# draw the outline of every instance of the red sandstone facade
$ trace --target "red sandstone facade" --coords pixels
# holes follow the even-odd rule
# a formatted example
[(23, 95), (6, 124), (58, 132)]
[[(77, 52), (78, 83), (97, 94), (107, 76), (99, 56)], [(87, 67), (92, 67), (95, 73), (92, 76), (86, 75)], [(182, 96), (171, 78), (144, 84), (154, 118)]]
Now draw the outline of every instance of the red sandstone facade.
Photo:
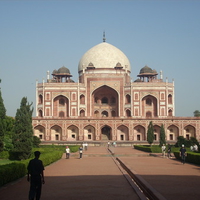
[(34, 134), (39, 137), (42, 141), (62, 142), (85, 141), (103, 141), (110, 140), (123, 142), (128, 141), (139, 142), (146, 141), (147, 137), (147, 130), (150, 120), (154, 125), (155, 141), (159, 141), (160, 129), (161, 125), (164, 125), (166, 132), (166, 138), (168, 142), (175, 142), (178, 136), (183, 136), (188, 139), (192, 136), (199, 140), (200, 122), (199, 118), (181, 118), (175, 117), (174, 86), (174, 82), (171, 83), (167, 80), (163, 81), (162, 72), (159, 79), (157, 72), (146, 66), (141, 69), (137, 80), (132, 81), (130, 76), (131, 70), (128, 58), (117, 48), (107, 43), (103, 42), (89, 50), (82, 58), (79, 63), (79, 81), (76, 83), (72, 81), (70, 71), (65, 67), (53, 71), (51, 79), (48, 74), (47, 81), (36, 85), (36, 116), (33, 120)]

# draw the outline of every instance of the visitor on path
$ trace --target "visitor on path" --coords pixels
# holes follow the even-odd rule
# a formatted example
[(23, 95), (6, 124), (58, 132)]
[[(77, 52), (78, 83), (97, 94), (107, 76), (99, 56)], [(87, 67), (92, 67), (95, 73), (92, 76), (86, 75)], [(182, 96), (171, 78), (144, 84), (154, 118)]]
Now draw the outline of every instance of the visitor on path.
[(186, 150), (183, 144), (182, 147), (180, 149), (180, 155), (182, 163), (183, 164), (185, 164), (185, 159), (187, 155)]
[(193, 149), (195, 152), (198, 152), (198, 148), (197, 144), (194, 144)]
[(110, 145), (110, 141), (108, 141), (107, 146), (109, 149)]
[(69, 159), (70, 157), (70, 149), (67, 145), (66, 147), (66, 159)]
[(82, 147), (84, 151), (85, 149), (85, 143), (83, 141)]
[(88, 143), (86, 141), (85, 146), (85, 150), (88, 150)]
[(113, 145), (113, 147), (116, 147), (116, 142), (114, 140)]
[(164, 143), (161, 148), (162, 152), (162, 156), (165, 157), (165, 155), (166, 147)]
[(171, 153), (171, 146), (172, 145), (168, 144), (167, 155), (168, 158), (172, 158)]
[(45, 183), (44, 179), (44, 175), (43, 170), (44, 172), (44, 167), (42, 161), (40, 160), (39, 159), (41, 153), (39, 151), (35, 151), (34, 153), (35, 157), (34, 159), (30, 160), (27, 168), (28, 170), (28, 174), (27, 179), (28, 183), (30, 181), (29, 199), (30, 200), (34, 200), (36, 197), (36, 200), (40, 200), (42, 185), (43, 184)]
[(81, 159), (82, 158), (83, 148), (81, 145), (79, 148), (79, 158)]

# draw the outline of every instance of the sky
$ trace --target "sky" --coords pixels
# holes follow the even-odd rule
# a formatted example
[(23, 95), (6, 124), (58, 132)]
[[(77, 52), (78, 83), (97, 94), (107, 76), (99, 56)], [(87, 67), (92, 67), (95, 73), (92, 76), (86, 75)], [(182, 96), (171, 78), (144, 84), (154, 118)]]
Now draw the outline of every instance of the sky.
[(175, 116), (183, 116), (181, 117), (193, 116), (193, 112), (200, 109), (200, 94), (199, 90), (200, 80), (199, 76), (200, 68), (200, 1), (196, 0), (17, 0), (0, 0), (0, 77), (1, 81), (0, 86), (5, 107), (7, 111), (6, 114), (14, 117), (23, 97), (27, 97), (28, 103), (32, 103), (35, 109), (36, 93), (36, 79), (40, 82), (45, 79), (47, 71), (53, 72), (54, 69), (58, 69), (63, 66), (67, 67), (73, 76), (72, 78), (76, 83), (78, 80), (78, 63), (84, 53), (94, 46), (103, 41), (103, 32), (105, 31), (106, 37), (106, 41), (118, 48), (127, 56), (131, 64), (131, 78), (135, 80), (141, 68), (146, 65), (158, 72), (162, 69), (164, 80), (167, 76), (169, 83), (174, 79), (175, 85)]

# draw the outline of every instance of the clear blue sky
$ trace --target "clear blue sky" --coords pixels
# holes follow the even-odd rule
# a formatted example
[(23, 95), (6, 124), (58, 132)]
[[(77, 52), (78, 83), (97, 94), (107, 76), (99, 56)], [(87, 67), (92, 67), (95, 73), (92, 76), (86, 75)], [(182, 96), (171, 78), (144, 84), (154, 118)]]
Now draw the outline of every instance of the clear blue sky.
[(168, 77), (169, 81), (175, 80), (175, 88), (176, 116), (193, 116), (193, 112), (200, 109), (200, 74), (200, 1), (190, 0), (105, 0), (78, 0), (62, 0), (52, 1), (48, 0), (38, 1), (25, 0), (21, 1), (1, 0), (0, 3), (0, 77), (2, 81), (0, 85), (5, 106), (7, 110), (7, 115), (11, 116), (15, 116), (17, 108), (19, 108), (22, 97), (27, 97), (29, 102), (32, 102), (35, 106), (35, 85), (37, 78), (40, 83), (44, 77), (46, 80), (46, 73), (49, 69), (50, 72), (63, 66), (69, 68), (73, 76), (72, 78), (76, 83), (78, 79), (78, 63), (83, 54), (92, 47), (102, 42), (104, 29), (106, 34), (106, 41), (120, 49), (126, 54), (130, 61), (132, 70), (130, 75), (134, 81), (141, 68), (146, 65), (158, 71), (163, 70), (163, 77)]

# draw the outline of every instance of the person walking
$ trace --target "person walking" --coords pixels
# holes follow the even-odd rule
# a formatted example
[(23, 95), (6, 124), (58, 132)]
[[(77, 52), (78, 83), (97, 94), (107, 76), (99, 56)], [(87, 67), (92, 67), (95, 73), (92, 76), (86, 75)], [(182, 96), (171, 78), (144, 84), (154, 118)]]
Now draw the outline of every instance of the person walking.
[(183, 144), (182, 147), (180, 149), (180, 154), (179, 154), (181, 158), (182, 162), (182, 164), (185, 164), (185, 159), (187, 155), (186, 149), (185, 148)]
[(169, 158), (173, 157), (171, 155), (171, 146), (172, 145), (168, 144), (167, 155), (168, 159)]
[(81, 145), (79, 148), (79, 158), (81, 159), (82, 158), (83, 148)]
[(66, 147), (66, 159), (69, 159), (70, 157), (70, 149), (67, 145)]
[(108, 141), (107, 146), (109, 149), (110, 145), (110, 141)]
[(42, 188), (42, 184), (44, 184), (45, 183), (44, 178), (44, 167), (42, 161), (40, 160), (39, 159), (41, 153), (39, 151), (35, 151), (34, 153), (35, 157), (34, 159), (30, 160), (27, 168), (28, 172), (27, 179), (28, 182), (30, 182), (29, 199), (30, 200), (34, 200), (36, 197), (36, 200), (40, 200), (41, 192)]
[(88, 143), (86, 141), (85, 145), (85, 149), (87, 152), (88, 148)]
[(161, 148), (162, 152), (162, 156), (165, 157), (165, 155), (166, 147), (164, 143)]

